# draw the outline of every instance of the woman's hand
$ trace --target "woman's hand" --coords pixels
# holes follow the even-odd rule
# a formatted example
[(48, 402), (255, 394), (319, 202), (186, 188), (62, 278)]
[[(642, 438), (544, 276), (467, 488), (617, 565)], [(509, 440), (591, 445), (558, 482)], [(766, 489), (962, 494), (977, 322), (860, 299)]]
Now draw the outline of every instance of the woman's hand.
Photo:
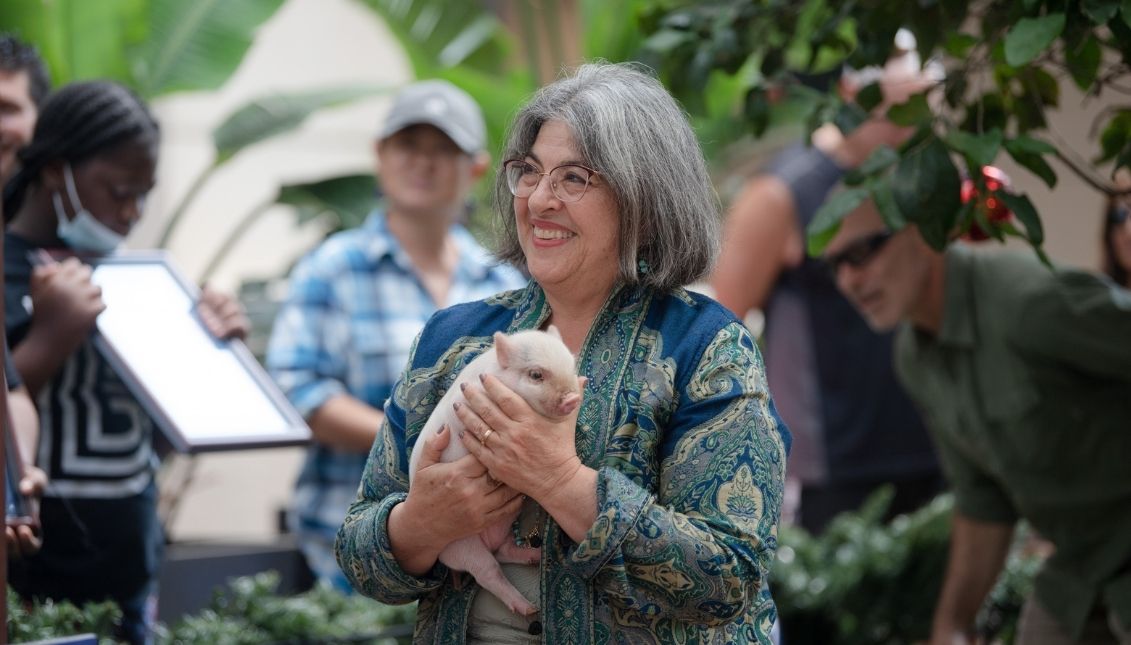
[[(22, 525), (6, 525), (7, 552), (10, 558), (16, 559), (30, 557), (39, 551), (42, 545), (42, 539), (38, 530), (34, 526)], [(46, 473), (35, 466), (25, 465), (24, 475), (19, 482), (19, 492), (29, 499), (34, 508), (38, 508), (38, 501), (41, 497), (46, 486), (47, 480)]]
[[(580, 405), (567, 416), (553, 419), (542, 416), (523, 399), (494, 376), (481, 377), (482, 384), (469, 384), (462, 390), (467, 403), (456, 408), (456, 413), (466, 428), (461, 439), (469, 451), (486, 469), (490, 477), (525, 493), (541, 505), (575, 541), (580, 541), (596, 519), (596, 471), (584, 466), (577, 454), (574, 441)], [(579, 390), (583, 392), (588, 379), (578, 377)]]
[(213, 290), (205, 284), (202, 290), (201, 297), (197, 305), (198, 314), (210, 333), (221, 339), (237, 338), (244, 339), (250, 330), (250, 323), (240, 302), (231, 296)]
[(441, 550), (455, 540), (478, 533), (520, 510), (523, 497), (513, 489), (488, 477), (486, 468), (470, 454), (450, 463), (440, 463), (440, 456), (450, 440), (450, 432), (446, 427), (419, 448), (423, 451), (405, 501), (395, 507), (389, 516), (388, 527), (394, 554), (403, 569), (411, 575), (422, 575), (432, 568)]
[(106, 308), (101, 296), (101, 288), (91, 281), (92, 268), (72, 256), (60, 262), (53, 262), (35, 267), (30, 282), (30, 293), (33, 310), (33, 325), (43, 328), (57, 344), (65, 348), (64, 354), (69, 355), (88, 335), (97, 317)]

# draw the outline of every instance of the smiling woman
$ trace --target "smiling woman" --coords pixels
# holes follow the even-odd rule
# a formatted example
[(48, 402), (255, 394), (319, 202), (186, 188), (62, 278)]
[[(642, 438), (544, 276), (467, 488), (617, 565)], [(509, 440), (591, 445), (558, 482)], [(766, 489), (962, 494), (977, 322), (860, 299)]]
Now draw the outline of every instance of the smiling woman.
[[(775, 551), (788, 437), (768, 393), (758, 349), (744, 326), (720, 305), (681, 287), (707, 273), (717, 248), (718, 206), (697, 141), (682, 110), (655, 78), (633, 65), (590, 64), (540, 90), (516, 115), (495, 189), (503, 238), (498, 255), (531, 275), (527, 288), (441, 311), (426, 325), (388, 405), (358, 494), (337, 537), (337, 558), (354, 588), (390, 604), (419, 600), (416, 642), (660, 642), (767, 643), (776, 612), (765, 580)], [(466, 429), (456, 438), (442, 432), (421, 443), (420, 430), (462, 367), (489, 347), (493, 333), (545, 328), (553, 324), (575, 358), (584, 389), (581, 407), (562, 419), (546, 418), (491, 375), (462, 389), (466, 402), (454, 411)], [(533, 615), (514, 615), (492, 595), (459, 580), (436, 559), (442, 548), (522, 509), (512, 529), (515, 545), (542, 548), (537, 563), (503, 563), (506, 578), (538, 609)], [(452, 441), (462, 441), (470, 456), (441, 464), (437, 456)], [(419, 465), (410, 485), (404, 469), (410, 455)]]

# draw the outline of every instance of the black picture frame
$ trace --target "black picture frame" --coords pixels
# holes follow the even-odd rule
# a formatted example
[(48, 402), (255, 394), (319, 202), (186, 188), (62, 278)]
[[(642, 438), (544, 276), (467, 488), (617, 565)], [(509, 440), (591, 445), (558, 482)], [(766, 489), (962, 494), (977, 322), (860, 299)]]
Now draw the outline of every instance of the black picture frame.
[(94, 344), (178, 452), (192, 453), (302, 445), (310, 441), (310, 429), (244, 344), (238, 339), (220, 340), (211, 335), (195, 313), (201, 292), (176, 269), (165, 251), (122, 252), (89, 261), (93, 269), (92, 281), (100, 287), (106, 308), (97, 318)]

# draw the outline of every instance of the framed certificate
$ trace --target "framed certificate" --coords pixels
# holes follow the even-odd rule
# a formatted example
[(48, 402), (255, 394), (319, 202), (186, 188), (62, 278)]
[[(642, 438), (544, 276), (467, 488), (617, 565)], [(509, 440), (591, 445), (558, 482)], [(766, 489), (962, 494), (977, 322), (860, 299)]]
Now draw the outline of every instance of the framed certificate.
[(200, 291), (176, 270), (163, 251), (118, 254), (93, 260), (93, 282), (101, 288), (106, 309), (97, 317), (94, 343), (177, 450), (188, 453), (304, 444), (311, 438), (308, 426), (240, 340), (217, 340), (201, 322), (195, 310)]

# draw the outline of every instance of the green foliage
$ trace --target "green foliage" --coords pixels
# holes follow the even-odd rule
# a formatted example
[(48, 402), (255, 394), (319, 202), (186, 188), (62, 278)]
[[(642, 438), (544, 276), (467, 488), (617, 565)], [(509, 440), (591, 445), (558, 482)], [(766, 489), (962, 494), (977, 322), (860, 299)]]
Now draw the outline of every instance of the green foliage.
[(325, 214), (332, 214), (336, 219), (335, 230), (352, 228), (360, 225), (371, 211), (379, 192), (373, 176), (369, 174), (343, 176), (315, 182), (283, 185), (275, 202), (297, 208), (300, 223), (309, 221)]
[(183, 620), (158, 639), (160, 643), (172, 645), (200, 643), (232, 643), (238, 645), (260, 643), (334, 643), (338, 642), (397, 643), (397, 639), (388, 633), (390, 627), (413, 624), (415, 613), (415, 605), (387, 606), (359, 596), (346, 596), (324, 586), (289, 598), (277, 596), (278, 574), (266, 571), (255, 576), (233, 579), (226, 590), (216, 590), (210, 607), (199, 615)]
[(7, 589), (7, 642), (15, 643), (46, 639), (66, 635), (89, 633), (99, 635), (101, 645), (111, 645), (115, 642), (111, 636), (121, 617), (121, 612), (113, 602), (92, 603), (79, 607), (69, 602), (58, 602), (48, 601), (32, 603), (24, 603), (12, 588)]
[[(895, 645), (926, 641), (937, 596), (944, 575), (948, 549), (952, 498), (945, 494), (912, 514), (901, 516), (885, 524), (882, 520), (892, 497), (892, 489), (883, 489), (872, 495), (859, 511), (839, 515), (822, 535), (814, 537), (799, 527), (784, 526), (780, 528), (778, 554), (770, 579), (782, 626), (784, 639), (792, 645)], [(1029, 591), (1040, 560), (1024, 551), (1027, 531), (1020, 531), (1004, 572), (984, 605), (979, 620), (979, 631), (1010, 644), (1021, 604)]]
[[(865, 188), (878, 200), (887, 220), (917, 224), (931, 244), (938, 249), (973, 225), (980, 214), (960, 203), (957, 191), (958, 159), (968, 176), (977, 176), (979, 167), (993, 163), (1002, 150), (1051, 187), (1058, 179), (1047, 159), (1057, 157), (1092, 185), (1111, 195), (1118, 189), (1097, 167), (1083, 167), (1063, 144), (1051, 145), (1034, 136), (1047, 128), (1046, 111), (1060, 106), (1062, 82), (1071, 83), (1093, 96), (1126, 87), (1131, 71), (1131, 3), (1126, 0), (1027, 0), (1023, 2), (952, 0), (907, 3), (900, 0), (721, 0), (707, 4), (685, 0), (657, 0), (641, 21), (646, 34), (644, 58), (658, 66), (663, 79), (692, 112), (702, 111), (708, 79), (720, 74), (737, 82), (736, 97), (728, 111), (758, 137), (774, 127), (769, 96), (798, 87), (800, 79), (818, 79), (845, 64), (856, 69), (882, 65), (892, 52), (896, 30), (905, 26), (915, 34), (921, 59), (937, 61), (946, 72), (940, 86), (887, 109), (886, 116), (894, 122), (916, 127), (920, 134), (898, 151), (901, 161), (856, 172), (851, 185)], [(827, 92), (796, 93), (802, 100), (794, 105), (809, 130), (831, 121), (847, 133), (880, 106), (878, 89), (869, 86), (859, 93), (855, 106), (843, 106), (831, 83)], [(1117, 106), (1100, 117), (1098, 164), (1110, 164), (1110, 171), (1131, 166), (1131, 106)], [(1025, 229), (1002, 227), (1002, 234), (1024, 237), (1040, 252), (1039, 216), (1023, 194), (1010, 201)], [(812, 229), (811, 251), (819, 251), (828, 237), (832, 218), (845, 215), (843, 199), (836, 213), (825, 211), (826, 221)]]
[(222, 85), (238, 66), (251, 43), (255, 30), (276, 12), (283, 0), (242, 0), (236, 3), (217, 0), (97, 0), (6, 0), (0, 6), (0, 24), (38, 46), (47, 62), (56, 85), (79, 79), (106, 78), (117, 80), (131, 87), (147, 98), (175, 91), (215, 89)]
[[(415, 619), (415, 605), (386, 606), (360, 596), (347, 596), (327, 587), (319, 587), (304, 593), (287, 597), (275, 595), (280, 580), (276, 572), (265, 572), (252, 576), (230, 580), (227, 589), (216, 589), (210, 606), (196, 615), (186, 617), (171, 628), (159, 625), (154, 640), (160, 645), (197, 645), (203, 643), (231, 645), (261, 645), (265, 643), (302, 643), (310, 645), (338, 643), (363, 643), (377, 645), (393, 645), (411, 641), (411, 626)], [(85, 605), (79, 608), (70, 603), (37, 603), (26, 607), (10, 589), (8, 601), (10, 643), (82, 633), (96, 633), (104, 645), (112, 645), (114, 627), (121, 613), (112, 602)]]
[(282, 0), (242, 0), (238, 2), (223, 0), (195, 0), (191, 2), (163, 0), (150, 3), (148, 15), (149, 35), (132, 58), (134, 75), (143, 96), (154, 96), (176, 91), (220, 87), (239, 64), (250, 47), (256, 28), (274, 14), (282, 4)]
[(288, 132), (297, 127), (316, 111), (389, 90), (388, 88), (366, 87), (344, 87), (332, 89), (288, 94), (277, 94), (261, 97), (239, 108), (225, 119), (213, 132), (212, 136), (216, 151), (216, 166), (224, 163), (244, 149), (281, 133)]

